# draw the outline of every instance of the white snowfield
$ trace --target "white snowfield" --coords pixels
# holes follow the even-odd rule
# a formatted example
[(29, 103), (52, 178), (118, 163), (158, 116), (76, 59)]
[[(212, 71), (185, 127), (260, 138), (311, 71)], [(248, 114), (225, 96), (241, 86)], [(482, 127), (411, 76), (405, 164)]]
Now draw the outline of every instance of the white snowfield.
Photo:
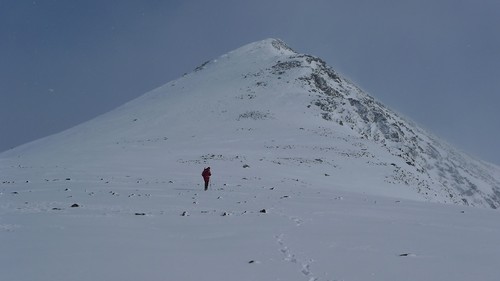
[[(250, 44), (204, 64), (193, 72), (148, 93), (104, 115), (65, 131), (0, 154), (0, 280), (12, 281), (53, 280), (372, 280), (500, 280), (500, 237), (499, 188), (500, 169), (494, 165), (471, 159), (399, 117), (328, 68), (317, 58), (296, 53), (279, 40), (269, 39)], [(202, 169), (211, 166), (213, 177), (208, 191), (203, 191)]]

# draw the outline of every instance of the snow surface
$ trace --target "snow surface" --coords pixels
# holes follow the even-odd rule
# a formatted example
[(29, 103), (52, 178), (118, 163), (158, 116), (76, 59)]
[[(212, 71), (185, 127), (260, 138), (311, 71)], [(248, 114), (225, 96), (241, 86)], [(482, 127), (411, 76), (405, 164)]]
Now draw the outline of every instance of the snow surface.
[[(192, 73), (152, 91), (102, 116), (68, 130), (0, 154), (0, 280), (365, 280), (499, 280), (500, 223), (498, 210), (440, 203), (455, 203), (456, 192), (433, 181), (424, 191), (411, 180), (416, 168), (388, 150), (372, 136), (383, 135), (379, 127), (370, 127), (371, 136), (360, 134), (356, 128), (334, 122), (313, 104), (317, 93), (307, 90), (307, 81), (299, 88), (296, 81), (310, 72), (310, 68), (284, 60), (296, 53), (278, 40), (269, 39), (245, 46), (202, 65)], [(487, 194), (490, 187), (482, 183), (496, 181), (500, 174), (497, 166), (473, 162), (479, 178), (470, 178), (478, 190), (467, 198), (479, 206), (487, 205), (479, 194)], [(213, 174), (209, 190), (203, 192), (201, 170), (211, 165)], [(350, 85), (350, 96), (361, 95)], [(444, 172), (430, 167), (430, 175)], [(437, 145), (436, 155), (447, 151)], [(341, 111), (344, 121), (353, 116)]]
[(486, 209), (387, 198), (306, 185), (292, 178), (269, 182), (264, 174), (256, 175), (248, 168), (235, 167), (223, 175), (215, 167), (212, 187), (206, 192), (202, 191), (201, 177), (189, 179), (181, 175), (170, 177), (144, 173), (140, 177), (117, 170), (113, 176), (94, 178), (83, 173), (74, 179), (52, 178), (46, 180), (3, 184), (0, 199), (0, 264), (3, 280), (284, 280), (498, 280), (500, 253), (500, 223), (498, 211)]

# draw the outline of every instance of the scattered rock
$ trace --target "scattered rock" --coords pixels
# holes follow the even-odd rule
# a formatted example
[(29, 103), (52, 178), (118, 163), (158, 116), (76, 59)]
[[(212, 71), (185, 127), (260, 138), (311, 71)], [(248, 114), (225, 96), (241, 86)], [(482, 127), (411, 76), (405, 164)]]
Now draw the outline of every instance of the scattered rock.
[(262, 213), (267, 213), (267, 210), (265, 209), (263, 209), (258, 212)]
[(250, 166), (246, 164), (245, 165), (244, 163), (243, 168), (249, 168)]
[(75, 203), (76, 204), (71, 205), (72, 208), (80, 207), (80, 205)]
[(144, 216), (147, 214), (143, 213), (136, 212), (135, 215), (138, 216)]
[(53, 208), (51, 209), (53, 210), (63, 210), (61, 208), (55, 207)]
[(186, 212), (188, 211), (184, 211), (181, 215), (182, 216), (188, 216), (190, 215)]

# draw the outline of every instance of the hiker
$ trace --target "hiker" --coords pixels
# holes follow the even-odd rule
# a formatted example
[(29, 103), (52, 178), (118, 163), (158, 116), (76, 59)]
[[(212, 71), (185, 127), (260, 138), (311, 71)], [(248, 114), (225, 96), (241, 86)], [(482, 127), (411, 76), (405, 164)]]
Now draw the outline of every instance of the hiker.
[(202, 176), (204, 180), (205, 184), (205, 191), (209, 190), (208, 189), (209, 181), (211, 174), (210, 167), (208, 167), (204, 169), (202, 173)]

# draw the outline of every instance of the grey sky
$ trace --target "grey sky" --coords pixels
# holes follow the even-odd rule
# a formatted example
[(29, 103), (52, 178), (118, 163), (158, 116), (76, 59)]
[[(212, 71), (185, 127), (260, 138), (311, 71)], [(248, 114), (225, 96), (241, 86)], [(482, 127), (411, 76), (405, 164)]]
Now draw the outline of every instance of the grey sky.
[(497, 108), (500, 103), (500, 16), (500, 0), (473, 0), (365, 1), (361, 0), (321, 1), (263, 0), (241, 1), (230, 0), (164, 1), (87, 0), (83, 1), (51, 0), (42, 1), (0, 0), (0, 151), (68, 128), (112, 109), (193, 69), (204, 61), (215, 58), (244, 44), (271, 37), (281, 38), (297, 51), (322, 57), (332, 67), (388, 106), (413, 120), (464, 151), (488, 161), (500, 164), (500, 112)]

